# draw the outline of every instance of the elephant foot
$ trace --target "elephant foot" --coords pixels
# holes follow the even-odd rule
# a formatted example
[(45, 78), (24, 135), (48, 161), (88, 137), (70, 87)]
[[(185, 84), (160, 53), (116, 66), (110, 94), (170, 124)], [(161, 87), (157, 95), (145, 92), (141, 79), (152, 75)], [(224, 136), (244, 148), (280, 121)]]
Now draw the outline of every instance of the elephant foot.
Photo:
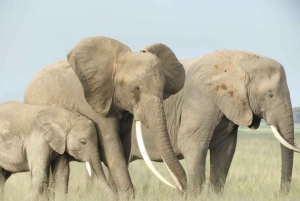
[(134, 200), (135, 198), (135, 193), (133, 188), (129, 188), (128, 190), (124, 191), (119, 191), (119, 197), (118, 201), (123, 201)]
[(193, 188), (191, 187), (190, 189), (190, 186), (186, 192), (187, 201), (188, 200), (192, 200), (196, 198), (202, 193), (204, 186), (202, 185), (201, 187)]
[(280, 187), (280, 195), (282, 196), (286, 196), (289, 192), (290, 188), (290, 184), (292, 183), (288, 182), (281, 182)]
[(216, 184), (210, 184), (210, 186), (209, 186), (211, 191), (212, 191), (217, 195), (221, 195), (223, 194), (225, 182), (220, 182)]

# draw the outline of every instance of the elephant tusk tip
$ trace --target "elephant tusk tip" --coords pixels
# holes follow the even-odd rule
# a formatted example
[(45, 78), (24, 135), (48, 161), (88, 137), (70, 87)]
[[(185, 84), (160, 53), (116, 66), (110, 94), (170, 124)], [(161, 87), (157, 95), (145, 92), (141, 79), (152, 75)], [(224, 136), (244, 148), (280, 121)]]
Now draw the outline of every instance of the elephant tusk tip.
[(177, 187), (180, 191), (183, 191), (182, 187), (180, 183), (176, 177), (166, 163), (164, 159), (163, 160), (163, 161), (171, 177), (175, 183)]
[(294, 144), (295, 149), (296, 148), (295, 152), (300, 153), (300, 149), (298, 145), (295, 143)]

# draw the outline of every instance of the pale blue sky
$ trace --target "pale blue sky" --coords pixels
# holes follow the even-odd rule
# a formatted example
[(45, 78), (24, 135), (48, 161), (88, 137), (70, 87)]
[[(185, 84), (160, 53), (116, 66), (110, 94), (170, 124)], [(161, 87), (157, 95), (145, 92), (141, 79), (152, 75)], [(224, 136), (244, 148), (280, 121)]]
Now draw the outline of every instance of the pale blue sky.
[(33, 0), (22, 1), (6, 0), (0, 0), (0, 102), (11, 100), (23, 101), (23, 94), (26, 86), (35, 73), (44, 67), (54, 62), (65, 58), (69, 50), (80, 40), (87, 37), (98, 35), (107, 36), (118, 40), (126, 44), (134, 51), (139, 51), (141, 47), (156, 42), (161, 42), (171, 47), (179, 59), (186, 59), (196, 57), (217, 50), (225, 49), (246, 50), (270, 57), (280, 62), (285, 68), (293, 106), (300, 106), (300, 0), (261, 0), (243, 1), (239, 0), (155, 1), (66, 1), (53, 0), (49, 1)]

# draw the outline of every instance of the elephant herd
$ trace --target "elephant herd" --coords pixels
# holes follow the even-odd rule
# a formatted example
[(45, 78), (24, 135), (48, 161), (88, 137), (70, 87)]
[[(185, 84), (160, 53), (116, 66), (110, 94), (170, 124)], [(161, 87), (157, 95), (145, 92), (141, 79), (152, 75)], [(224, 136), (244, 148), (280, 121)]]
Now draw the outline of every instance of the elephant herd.
[[(132, 52), (129, 47), (114, 39), (98, 36), (81, 40), (67, 55), (67, 59), (56, 62), (44, 68), (33, 77), (26, 89), (23, 103), (12, 101), (0, 104), (0, 177), (1, 197), (3, 193), (5, 181), (14, 173), (27, 171), (31, 172), (31, 185), (28, 199), (39, 200), (45, 193), (44, 188), (45, 182), (55, 188), (55, 200), (65, 200), (68, 192), (69, 162), (74, 160), (86, 163), (88, 172), (100, 185), (100, 191), (112, 198), (129, 199), (134, 198), (134, 190), (128, 169), (128, 163), (143, 158), (151, 170), (162, 180), (169, 185), (189, 195), (200, 193), (205, 182), (205, 170), (206, 154), (210, 151), (210, 187), (218, 193), (222, 192), (236, 147), (238, 126), (247, 126), (252, 129), (257, 129), (262, 118), (270, 125), (275, 137), (280, 141), (282, 162), (280, 192), (289, 192), (293, 166), (293, 151), (300, 152), (299, 148), (294, 143), (294, 128), (291, 102), (284, 69), (281, 64), (269, 58), (251, 52), (222, 50), (192, 59), (179, 61), (171, 49), (164, 44), (158, 43), (146, 46), (139, 52)], [(164, 162), (175, 184), (166, 181), (152, 165), (150, 160)], [(109, 177), (105, 176), (101, 161), (109, 169)], [(178, 160), (186, 159), (186, 173)]]

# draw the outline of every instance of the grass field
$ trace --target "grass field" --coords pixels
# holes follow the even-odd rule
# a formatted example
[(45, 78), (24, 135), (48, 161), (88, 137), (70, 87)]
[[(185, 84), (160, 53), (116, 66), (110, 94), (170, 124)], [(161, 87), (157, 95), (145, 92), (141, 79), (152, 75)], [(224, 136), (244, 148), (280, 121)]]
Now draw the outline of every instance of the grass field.
[[(204, 189), (203, 193), (196, 198), (188, 200), (224, 200), (228, 201), (235, 200), (243, 201), (252, 200), (261, 200), (265, 201), (270, 200), (300, 200), (300, 154), (295, 153), (293, 177), (290, 194), (283, 197), (278, 194), (279, 187), (281, 166), (280, 149), (279, 143), (272, 134), (269, 127), (263, 123), (258, 130), (253, 131), (243, 127), (239, 129), (237, 148), (229, 173), (225, 187), (224, 193), (221, 197), (209, 191), (208, 184)], [(170, 188), (155, 178), (153, 174), (149, 172), (145, 165), (144, 161), (137, 161), (130, 164), (130, 172), (136, 192), (136, 200), (182, 200), (177, 191)], [(95, 187), (86, 192), (85, 187), (86, 181), (85, 164), (73, 162), (71, 165), (71, 171), (68, 200), (108, 200), (104, 197), (101, 197), (101, 192)], [(16, 201), (17, 200), (23, 200), (28, 192), (30, 183), (30, 178), (29, 173), (20, 173), (12, 176), (7, 182), (5, 189), (4, 200)], [(171, 180), (163, 164), (155, 163), (155, 165), (170, 182)], [(295, 126), (295, 135), (296, 143), (300, 144), (300, 123)], [(209, 162), (209, 156), (208, 154), (206, 172), (208, 181), (209, 170), (208, 166)], [(184, 168), (186, 162), (182, 161)]]

